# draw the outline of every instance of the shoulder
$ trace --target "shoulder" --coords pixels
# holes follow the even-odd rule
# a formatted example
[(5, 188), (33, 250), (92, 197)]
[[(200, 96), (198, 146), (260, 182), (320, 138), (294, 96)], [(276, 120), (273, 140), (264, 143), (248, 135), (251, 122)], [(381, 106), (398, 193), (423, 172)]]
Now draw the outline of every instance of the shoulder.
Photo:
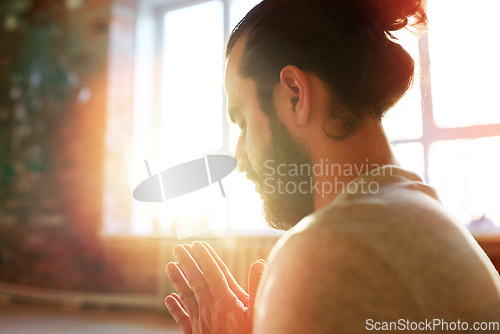
[(404, 316), (411, 320), (419, 318), (418, 311), (410, 295), (405, 289), (404, 285), (384, 262), (362, 242), (349, 234), (341, 233), (324, 233), (324, 231), (307, 229), (286, 236), (273, 252), (259, 295), (258, 307), (256, 311), (255, 327), (257, 333), (331, 333), (336, 330), (343, 333), (357, 333), (366, 329), (366, 320), (385, 317), (389, 319)]
[(408, 231), (415, 227), (419, 228), (425, 225), (434, 228), (437, 222), (443, 222), (443, 227), (455, 229), (458, 222), (443, 206), (434, 188), (424, 184), (420, 177), (413, 173), (394, 166), (387, 166), (378, 169), (369, 174), (361, 176), (352, 181), (332, 203), (314, 213), (310, 220), (301, 225), (306, 225), (308, 229), (334, 229), (338, 231), (345, 231), (356, 232), (359, 236), (361, 232), (371, 233), (372, 229), (385, 230), (389, 233), (399, 233), (398, 229), (403, 228)]
[[(367, 319), (422, 319), (421, 311), (393, 262), (394, 252), (407, 253), (403, 239), (415, 235), (415, 229), (410, 225), (423, 227), (420, 223), (431, 215), (448, 219), (441, 209), (439, 200), (431, 188), (398, 170), (396, 175), (369, 175), (357, 179), (358, 184), (357, 191), (343, 194), (328, 206), (305, 218), (279, 241), (269, 258), (269, 267), (260, 290), (258, 305), (263, 305), (257, 309), (255, 323), (258, 333), (330, 333), (336, 330), (343, 333), (356, 333), (366, 330)], [(377, 183), (377, 192), (362, 192), (361, 184)]]

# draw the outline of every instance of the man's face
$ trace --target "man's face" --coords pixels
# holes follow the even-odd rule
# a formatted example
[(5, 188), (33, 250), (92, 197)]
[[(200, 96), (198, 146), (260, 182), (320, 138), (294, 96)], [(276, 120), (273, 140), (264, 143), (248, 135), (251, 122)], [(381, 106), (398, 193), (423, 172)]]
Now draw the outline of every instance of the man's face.
[[(242, 42), (240, 41), (234, 47), (228, 61), (226, 71), (225, 86), (228, 102), (228, 109), (230, 117), (240, 128), (241, 132), (236, 149), (235, 157), (238, 161), (239, 170), (246, 173), (248, 179), (254, 182), (263, 202), (263, 211), (267, 222), (270, 226), (278, 229), (287, 230), (295, 225), (303, 218), (314, 211), (313, 196), (310, 190), (311, 177), (306, 174), (298, 176), (288, 172), (295, 165), (310, 165), (310, 158), (304, 146), (292, 136), (286, 127), (279, 119), (274, 110), (270, 111), (271, 117), (267, 116), (261, 109), (258, 102), (255, 85), (252, 80), (243, 78), (238, 74), (238, 66), (241, 56)], [(279, 164), (281, 176), (277, 173)], [(302, 193), (298, 188), (301, 183)]]

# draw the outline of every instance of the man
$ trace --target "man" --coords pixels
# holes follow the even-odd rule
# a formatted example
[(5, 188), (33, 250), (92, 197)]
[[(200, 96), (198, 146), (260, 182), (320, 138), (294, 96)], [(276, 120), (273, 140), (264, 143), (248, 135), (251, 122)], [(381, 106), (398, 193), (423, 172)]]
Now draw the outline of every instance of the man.
[(250, 292), (249, 296), (237, 285), (225, 266), (208, 244), (199, 242), (173, 248), (178, 262), (168, 264), (166, 270), (178, 294), (167, 297), (165, 303), (184, 333), (357, 333), (368, 330), (415, 330), (443, 332), (458, 329), (479, 329), (476, 324), (488, 324), (490, 332), (499, 331), (500, 312), (500, 279), (490, 261), (467, 231), (442, 206), (435, 191), (414, 174), (399, 168), (381, 124), (381, 117), (407, 90), (413, 77), (413, 60), (392, 38), (391, 32), (405, 27), (410, 19), (426, 22), (421, 1), (265, 0), (248, 14), (233, 33), (228, 44), (225, 86), (230, 117), (242, 130), (235, 155), (239, 169), (253, 181), (263, 200), (266, 219), (271, 226), (289, 231), (273, 249), (266, 269), (264, 262), (255, 262), (250, 269)]

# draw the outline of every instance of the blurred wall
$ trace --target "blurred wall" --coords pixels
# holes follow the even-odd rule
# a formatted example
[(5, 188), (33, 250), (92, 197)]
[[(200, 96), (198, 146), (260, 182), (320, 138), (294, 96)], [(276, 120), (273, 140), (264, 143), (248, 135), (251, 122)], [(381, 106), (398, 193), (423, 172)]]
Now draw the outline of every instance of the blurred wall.
[(156, 291), (158, 249), (156, 243), (137, 241), (125, 242), (121, 239), (101, 240), (103, 175), (104, 136), (106, 123), (109, 29), (113, 12), (123, 8), (133, 11), (134, 1), (89, 0), (3, 0), (0, 6), (0, 140), (0, 282), (5, 282), (64, 290), (128, 293), (152, 293)]

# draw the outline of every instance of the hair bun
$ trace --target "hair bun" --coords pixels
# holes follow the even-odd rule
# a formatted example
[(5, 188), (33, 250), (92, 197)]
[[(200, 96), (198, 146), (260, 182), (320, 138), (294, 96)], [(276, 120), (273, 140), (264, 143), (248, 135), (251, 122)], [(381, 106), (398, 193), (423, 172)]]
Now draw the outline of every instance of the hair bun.
[(414, 28), (412, 30), (419, 33), (425, 26), (427, 22), (427, 17), (425, 11), (425, 0), (346, 0), (352, 3), (361, 14), (377, 28), (390, 35), (392, 31), (396, 31), (405, 28)]

